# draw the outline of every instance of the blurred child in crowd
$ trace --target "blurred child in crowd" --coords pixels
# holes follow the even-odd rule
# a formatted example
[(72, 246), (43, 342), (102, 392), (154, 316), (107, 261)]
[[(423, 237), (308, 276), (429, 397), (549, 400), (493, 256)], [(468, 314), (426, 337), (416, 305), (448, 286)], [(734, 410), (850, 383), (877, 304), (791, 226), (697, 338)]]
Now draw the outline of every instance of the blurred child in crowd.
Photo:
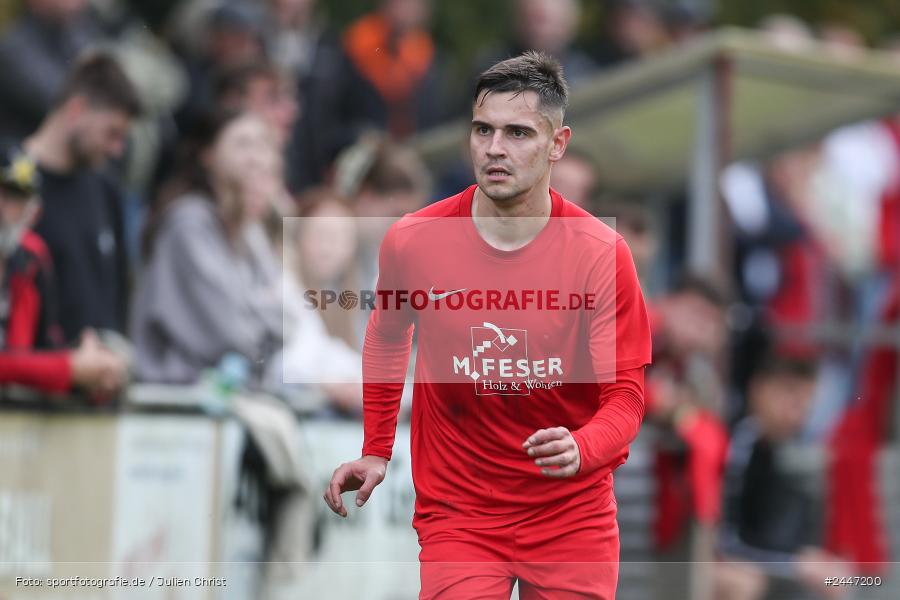
[(722, 558), (727, 561), (719, 564), (716, 571), (716, 598), (723, 600), (752, 600), (764, 598), (768, 592), (777, 597), (802, 597), (804, 589), (831, 592), (835, 598), (841, 589), (824, 587), (823, 582), (828, 577), (847, 575), (846, 567), (821, 548), (823, 532), (821, 493), (811, 475), (820, 469), (814, 464), (803, 467), (802, 455), (790, 453), (791, 443), (802, 430), (806, 422), (816, 386), (816, 366), (806, 359), (788, 358), (770, 354), (758, 367), (749, 384), (749, 415), (737, 424), (734, 430), (728, 457), (725, 484), (725, 511), (720, 543)]
[(0, 383), (21, 385), (52, 393), (65, 392), (75, 388), (86, 390), (96, 399), (102, 399), (119, 389), (125, 381), (126, 367), (123, 359), (102, 346), (93, 330), (84, 330), (80, 345), (74, 350), (64, 349), (62, 331), (57, 320), (55, 298), (51, 292), (53, 284), (52, 260), (44, 242), (29, 229), (40, 209), (40, 176), (35, 162), (17, 146), (0, 147), (0, 282)]

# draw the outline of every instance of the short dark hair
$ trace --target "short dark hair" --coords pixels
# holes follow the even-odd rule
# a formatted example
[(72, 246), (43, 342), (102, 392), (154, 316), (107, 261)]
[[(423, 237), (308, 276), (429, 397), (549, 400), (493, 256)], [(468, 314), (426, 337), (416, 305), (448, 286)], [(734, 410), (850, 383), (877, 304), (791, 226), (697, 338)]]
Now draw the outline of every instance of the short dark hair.
[(132, 117), (138, 117), (142, 111), (141, 104), (135, 87), (117, 61), (109, 54), (102, 52), (93, 52), (80, 59), (69, 74), (60, 95), (58, 106), (75, 96), (82, 95), (93, 105), (98, 107), (122, 110)]
[(262, 59), (242, 63), (226, 68), (217, 74), (215, 81), (215, 101), (219, 106), (234, 95), (242, 96), (246, 93), (251, 82), (258, 79), (278, 81), (283, 79), (287, 76), (279, 70), (275, 65), (267, 60)]
[(568, 87), (561, 64), (548, 54), (538, 51), (528, 51), (518, 56), (496, 63), (481, 74), (476, 84), (473, 101), (477, 102), (483, 92), (514, 92), (518, 94), (528, 91), (534, 91), (539, 97), (539, 108), (545, 111), (558, 110), (563, 115), (568, 104)]
[(678, 276), (671, 291), (676, 294), (691, 294), (701, 298), (710, 304), (718, 308), (723, 309), (728, 305), (730, 300), (728, 291), (710, 279), (690, 272), (683, 272)]
[(399, 193), (409, 193), (427, 195), (430, 187), (430, 179), (420, 157), (410, 148), (384, 138), (380, 142), (375, 149), (371, 164), (360, 182), (363, 187), (367, 186), (377, 193), (384, 195)]
[(768, 378), (794, 378), (806, 380), (812, 380), (816, 378), (817, 372), (817, 364), (814, 360), (782, 354), (777, 353), (769, 353), (759, 361), (752, 374), (755, 379)]

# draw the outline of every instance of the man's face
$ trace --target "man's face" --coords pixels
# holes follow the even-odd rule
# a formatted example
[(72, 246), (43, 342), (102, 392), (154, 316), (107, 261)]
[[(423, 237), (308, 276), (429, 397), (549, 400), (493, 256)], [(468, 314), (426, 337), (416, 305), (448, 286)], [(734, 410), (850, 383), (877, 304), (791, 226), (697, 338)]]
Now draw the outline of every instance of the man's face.
[(806, 422), (815, 391), (815, 379), (786, 375), (777, 375), (753, 379), (750, 390), (750, 398), (753, 414), (757, 419), (765, 436), (774, 441), (786, 440), (801, 430)]
[(673, 294), (667, 302), (666, 334), (676, 352), (685, 354), (697, 352), (709, 355), (715, 355), (720, 352), (725, 341), (726, 330), (724, 313), (722, 309), (694, 292), (687, 291)]
[(482, 192), (495, 201), (509, 200), (531, 192), (537, 185), (546, 183), (551, 164), (561, 158), (568, 140), (568, 128), (559, 126), (538, 110), (538, 97), (535, 92), (527, 91), (522, 93), (508, 92), (484, 92), (473, 105), (473, 117), (470, 138), (470, 150), (477, 183)]
[(77, 166), (97, 168), (109, 161), (120, 157), (125, 150), (132, 118), (123, 110), (86, 105), (74, 120), (69, 141), (73, 159)]
[(12, 192), (0, 186), (0, 257), (5, 258), (12, 254), (16, 247), (24, 229), (30, 226), (37, 210), (38, 202), (35, 197)]
[(16, 193), (10, 192), (0, 187), (0, 226), (16, 226), (22, 223), (26, 216), (27, 210), (32, 203), (33, 198)]

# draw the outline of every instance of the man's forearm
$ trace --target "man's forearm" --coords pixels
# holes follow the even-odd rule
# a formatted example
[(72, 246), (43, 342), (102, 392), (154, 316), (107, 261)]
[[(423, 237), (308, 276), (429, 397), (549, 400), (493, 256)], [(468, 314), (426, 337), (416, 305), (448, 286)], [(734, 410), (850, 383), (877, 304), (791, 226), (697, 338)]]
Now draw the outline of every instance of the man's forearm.
[(363, 391), (364, 439), (362, 455), (379, 456), (389, 460), (391, 456), (404, 383), (412, 344), (412, 327), (397, 336), (385, 336), (371, 320), (367, 329), (363, 352)]
[(599, 408), (591, 420), (573, 433), (580, 452), (582, 472), (590, 472), (606, 464), (622, 451), (637, 436), (644, 414), (644, 399), (643, 395), (644, 367), (617, 372), (617, 380), (613, 383), (602, 384)]

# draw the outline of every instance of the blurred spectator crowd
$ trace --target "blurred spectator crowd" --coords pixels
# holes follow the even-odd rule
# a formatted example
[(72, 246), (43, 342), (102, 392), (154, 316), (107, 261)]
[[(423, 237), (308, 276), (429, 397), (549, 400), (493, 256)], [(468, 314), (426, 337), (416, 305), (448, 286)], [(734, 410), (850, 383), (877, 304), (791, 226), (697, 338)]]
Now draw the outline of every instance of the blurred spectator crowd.
[[(464, 159), (433, 173), (405, 143), (417, 133), (468, 114), (470, 86), (484, 66), (527, 49), (545, 50), (561, 60), (573, 89), (625, 61), (651, 56), (704, 32), (710, 17), (683, 4), (628, 0), (606, 1), (605, 27), (591, 44), (578, 43), (582, 4), (574, 0), (510, 0), (514, 34), (507, 40), (485, 40), (461, 76), (432, 33), (433, 1), (383, 0), (338, 32), (313, 0), (196, 0), (124, 3), (113, 0), (25, 0), (0, 33), (0, 250), (3, 260), (1, 382), (34, 387), (51, 394), (76, 390), (91, 403), (105, 403), (129, 381), (192, 384), (235, 354), (246, 363), (246, 384), (288, 394), (287, 379), (326, 399), (320, 415), (361, 416), (360, 351), (365, 313), (300, 310), (304, 290), (371, 288), (381, 223), (458, 191), (474, 180)], [(846, 126), (807, 146), (759, 162), (730, 165), (720, 179), (735, 247), (730, 283), (693, 277), (674, 259), (684, 241), (661, 225), (683, 222), (684, 198), (673, 198), (661, 207), (641, 197), (618, 197), (602, 189), (602, 166), (573, 151), (554, 167), (552, 185), (571, 201), (611, 218), (630, 245), (652, 309), (655, 361), (648, 374), (646, 422), (655, 432), (655, 540), (661, 556), (678, 544), (692, 521), (719, 527), (719, 556), (739, 561), (716, 571), (717, 598), (760, 599), (775, 586), (813, 587), (837, 568), (871, 570), (889, 559), (874, 467), (877, 450), (888, 439), (900, 337), (876, 337), (900, 317), (900, 117)], [(866, 49), (861, 35), (837, 23), (814, 29), (795, 17), (774, 14), (759, 25), (776, 47), (800, 51), (819, 45), (841, 61)], [(790, 470), (805, 443), (827, 449), (820, 489)], [(290, 216), (318, 218), (304, 221), (282, 227)]]

